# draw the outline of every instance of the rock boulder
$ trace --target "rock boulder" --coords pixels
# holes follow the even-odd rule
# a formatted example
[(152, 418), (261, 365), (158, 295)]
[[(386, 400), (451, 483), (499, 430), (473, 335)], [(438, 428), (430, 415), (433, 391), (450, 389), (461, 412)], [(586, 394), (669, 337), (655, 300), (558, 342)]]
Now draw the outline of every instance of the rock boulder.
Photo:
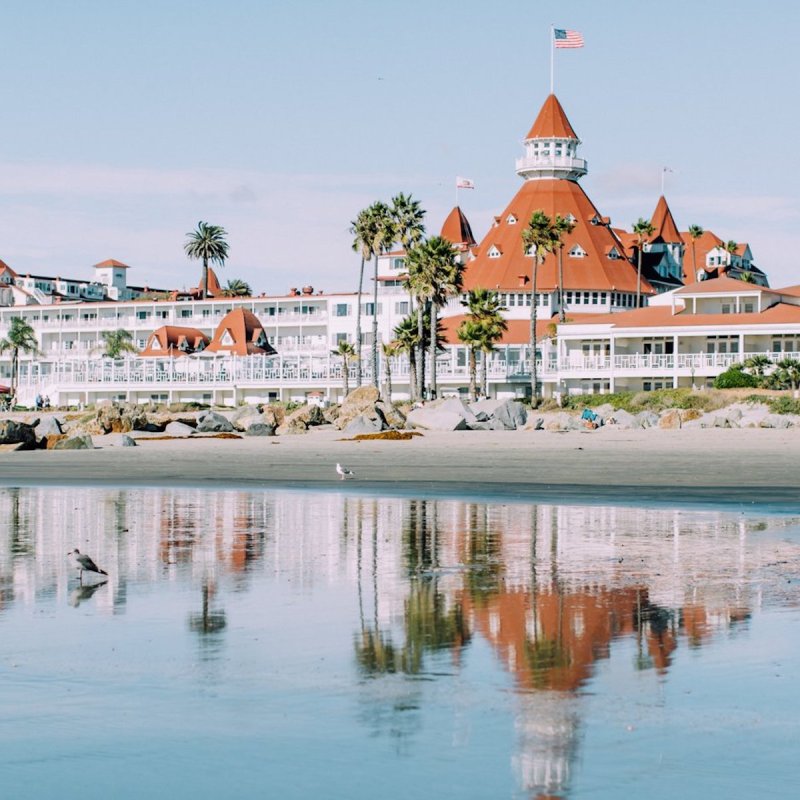
[(57, 441), (53, 448), (55, 450), (79, 450), (94, 449), (94, 446), (91, 435), (84, 434), (82, 435), (73, 436)]
[(426, 430), (443, 431), (464, 430), (468, 429), (466, 421), (460, 414), (450, 411), (443, 411), (434, 407), (421, 407), (410, 410), (406, 420), (407, 427)]
[(35, 429), (32, 425), (11, 420), (2, 420), (0, 423), (0, 444), (22, 445), (21, 449), (35, 449), (37, 444), (37, 439)]
[(196, 431), (199, 433), (233, 432), (234, 429), (232, 423), (225, 417), (213, 411), (207, 411), (200, 416)]

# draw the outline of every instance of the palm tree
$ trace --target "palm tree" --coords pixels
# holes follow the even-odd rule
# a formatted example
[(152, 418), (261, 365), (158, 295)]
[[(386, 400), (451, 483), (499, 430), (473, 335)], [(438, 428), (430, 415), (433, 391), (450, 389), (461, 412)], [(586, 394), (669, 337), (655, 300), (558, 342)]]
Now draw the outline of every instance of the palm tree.
[(484, 336), (484, 323), (466, 317), (461, 323), (456, 332), (458, 338), (468, 349), (469, 383), (469, 393), (470, 399), (474, 402), (477, 398), (477, 353), (483, 344)]
[(400, 351), (400, 347), (396, 341), (387, 343), (383, 343), (382, 348), (383, 362), (385, 366), (385, 396), (386, 402), (391, 403), (392, 391), (391, 359), (397, 356)]
[(417, 384), (417, 354), (420, 342), (417, 318), (420, 309), (417, 309), (402, 320), (394, 330), (395, 339), (393, 343), (399, 353), (406, 353), (409, 363), (410, 400), (414, 400), (416, 396)]
[(21, 317), (11, 317), (9, 329), (6, 337), (0, 340), (0, 354), (10, 351), (12, 364), (11, 379), (11, 395), (13, 398), (16, 394), (19, 358), (19, 353), (38, 354), (38, 344), (33, 327)]
[(735, 255), (738, 248), (738, 243), (733, 240), (729, 240), (724, 244), (723, 248), (729, 255), (727, 268), (730, 269), (733, 265), (733, 255)]
[(789, 383), (792, 390), (796, 390), (800, 381), (800, 361), (792, 358), (785, 358), (775, 363), (780, 372), (781, 380), (785, 383)]
[(416, 397), (421, 400), (424, 396), (425, 358), (424, 339), (425, 341), (424, 320), (435, 291), (426, 250), (421, 243), (409, 249), (406, 258), (407, 275), (405, 281), (405, 287), (415, 298), (417, 302), (417, 312), (415, 318), (418, 326), (417, 341), (418, 350), (417, 354)]
[(556, 213), (553, 226), (557, 237), (558, 257), (558, 289), (559, 311), (559, 319), (562, 323), (566, 321), (566, 314), (563, 301), (563, 261), (564, 237), (574, 230), (576, 223), (567, 218), (562, 217)]
[[(461, 340), (471, 348), (470, 357), (475, 358), (478, 349), (483, 352), (481, 387), (483, 392), (487, 393), (487, 364), (488, 354), (494, 350), (494, 345), (507, 328), (507, 323), (502, 314), (506, 309), (501, 305), (498, 293), (481, 288), (477, 288), (470, 291), (462, 304), (467, 307), (468, 311), (466, 322), (476, 323), (478, 327), (464, 327), (464, 333), (469, 336), (474, 344), (474, 353), (471, 345)], [(474, 390), (471, 384), (470, 391), (474, 394)]]
[(201, 285), (202, 299), (208, 297), (208, 267), (210, 263), (223, 266), (229, 252), (229, 246), (225, 238), (227, 232), (221, 226), (213, 225), (200, 221), (196, 230), (186, 234), (188, 238), (184, 245), (184, 250), (190, 259), (202, 260), (203, 266)]
[(342, 359), (342, 369), (343, 387), (344, 399), (349, 393), (349, 364), (353, 361), (358, 361), (358, 353), (355, 347), (349, 342), (344, 340), (338, 342), (337, 348), (331, 351), (331, 354)]
[(235, 278), (235, 279), (228, 280), (226, 287), (220, 292), (223, 297), (252, 297), (252, 290), (249, 284), (243, 280)]
[(523, 253), (533, 256), (532, 269), (530, 325), (530, 351), (529, 355), (531, 372), (531, 400), (534, 407), (538, 405), (539, 396), (536, 360), (536, 343), (537, 300), (536, 293), (538, 268), (548, 253), (552, 253), (558, 242), (558, 236), (554, 228), (552, 220), (541, 209), (533, 212), (527, 226), (522, 233)]
[[(391, 200), (391, 208), (395, 230), (396, 239), (401, 245), (406, 254), (410, 248), (422, 241), (425, 231), (424, 222), (425, 212), (418, 201), (414, 200), (411, 195), (406, 196), (401, 192)], [(409, 311), (413, 310), (413, 294), (409, 292)]]
[(371, 218), (370, 234), (371, 234), (369, 243), (374, 265), (372, 345), (372, 380), (374, 388), (379, 389), (378, 358), (378, 256), (390, 248), (396, 237), (391, 209), (383, 202), (377, 201), (368, 208)]
[(110, 358), (119, 358), (124, 352), (133, 353), (137, 352), (137, 348), (133, 343), (133, 337), (131, 333), (124, 329), (119, 329), (112, 331), (105, 332), (101, 335), (104, 341), (104, 355)]
[(704, 229), (698, 225), (690, 225), (688, 231), (692, 241), (692, 257), (693, 281), (697, 281), (696, 256), (696, 240), (704, 234)]
[(637, 236), (637, 254), (638, 258), (637, 275), (636, 308), (641, 307), (641, 279), (643, 246), (647, 238), (655, 232), (655, 228), (649, 220), (640, 217), (637, 222), (633, 224), (632, 229), (633, 233)]
[[(370, 207), (360, 211), (351, 223), (350, 232), (354, 237), (352, 249), (360, 255), (361, 259), (359, 278), (357, 301), (356, 334), (356, 346), (360, 354), (362, 339), (361, 323), (362, 315), (362, 301), (364, 270), (365, 262), (372, 257), (371, 243), (373, 238), (372, 228), (373, 222)], [(361, 358), (357, 364), (357, 385), (361, 387), (362, 379), (362, 373)]]
[(755, 377), (763, 378), (767, 367), (773, 363), (766, 355), (760, 354), (756, 354), (746, 359), (743, 364), (744, 368), (750, 371)]
[(744, 271), (738, 276), (740, 281), (747, 283), (755, 284), (756, 282), (754, 274), (750, 271)]

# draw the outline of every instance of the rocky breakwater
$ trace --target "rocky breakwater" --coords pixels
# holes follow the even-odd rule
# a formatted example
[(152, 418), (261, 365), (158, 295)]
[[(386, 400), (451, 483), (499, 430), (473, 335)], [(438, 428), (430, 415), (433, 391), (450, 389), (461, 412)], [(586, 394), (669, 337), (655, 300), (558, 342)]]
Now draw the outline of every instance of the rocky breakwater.
[(437, 431), (472, 430), (516, 430), (524, 427), (529, 413), (523, 404), (514, 400), (484, 400), (469, 404), (462, 399), (453, 397), (435, 401), (413, 408), (408, 414), (406, 423), (409, 428)]
[(372, 386), (362, 386), (349, 393), (340, 406), (327, 410), (326, 415), (336, 428), (349, 436), (381, 432), (387, 430), (402, 430), (406, 425), (406, 417), (402, 412), (390, 403), (381, 400), (378, 390)]

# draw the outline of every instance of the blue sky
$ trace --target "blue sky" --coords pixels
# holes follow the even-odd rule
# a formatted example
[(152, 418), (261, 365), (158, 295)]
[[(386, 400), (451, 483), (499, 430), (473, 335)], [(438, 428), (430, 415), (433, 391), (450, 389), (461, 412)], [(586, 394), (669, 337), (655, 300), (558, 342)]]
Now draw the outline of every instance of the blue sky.
[(461, 203), (479, 237), (519, 188), (513, 164), (525, 135), (549, 89), (549, 23), (583, 32), (586, 48), (556, 53), (556, 91), (580, 137), (590, 172), (581, 182), (598, 208), (620, 226), (651, 214), (660, 192), (661, 167), (670, 166), (665, 192), (680, 228), (696, 222), (726, 238), (750, 242), (757, 260), (776, 286), (800, 282), (800, 193), (797, 189), (800, 56), (794, 46), (800, 11), (791, 1), (703, 3), (675, 0), (668, 4), (574, 0), (557, 13), (535, 2), (354, 2), (292, 2), (145, 0), (3, 3), (3, 65), (0, 71), (0, 257), (19, 271), (89, 277), (93, 263), (112, 256), (132, 265), (131, 283), (164, 286), (195, 286), (198, 272), (182, 255), (184, 236), (201, 219), (227, 227), (232, 254), (221, 278), (241, 277), (270, 294), (308, 283), (327, 291), (353, 289), (359, 264), (350, 249), (349, 222), (361, 207), (401, 191), (414, 193), (429, 211), (428, 227), (436, 233), (455, 200), (455, 175), (474, 178), (478, 190), (461, 194)]

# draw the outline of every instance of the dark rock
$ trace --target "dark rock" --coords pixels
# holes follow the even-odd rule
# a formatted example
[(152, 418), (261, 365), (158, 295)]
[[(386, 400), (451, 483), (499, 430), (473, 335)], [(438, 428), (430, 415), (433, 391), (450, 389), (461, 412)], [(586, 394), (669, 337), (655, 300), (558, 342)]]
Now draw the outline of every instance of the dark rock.
[(200, 433), (234, 432), (233, 424), (225, 417), (215, 412), (209, 411), (201, 415), (199, 419), (199, 423), (196, 430)]
[(24, 449), (35, 449), (37, 444), (37, 439), (35, 429), (32, 425), (11, 420), (0, 421), (0, 444), (22, 444)]
[(275, 427), (263, 422), (257, 422), (250, 425), (245, 431), (245, 435), (250, 436), (275, 436)]
[(63, 439), (55, 443), (53, 450), (77, 450), (94, 449), (94, 445), (91, 436), (87, 434), (83, 434)]

